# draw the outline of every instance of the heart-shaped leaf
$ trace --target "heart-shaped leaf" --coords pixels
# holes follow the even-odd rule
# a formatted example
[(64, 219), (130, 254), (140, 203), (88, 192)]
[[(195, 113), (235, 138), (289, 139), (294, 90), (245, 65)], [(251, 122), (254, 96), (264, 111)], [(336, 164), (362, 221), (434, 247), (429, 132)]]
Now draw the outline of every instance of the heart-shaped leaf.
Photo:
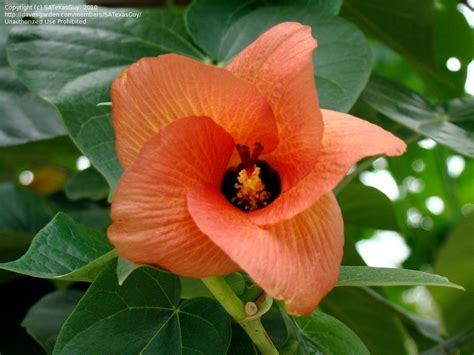
[(229, 345), (231, 335), (230, 318), (216, 301), (208, 298), (198, 298), (180, 302), (180, 283), (176, 276), (148, 267), (139, 268), (130, 275), (120, 287), (117, 282), (115, 262), (111, 262), (95, 280), (63, 327), (54, 350), (54, 354), (115, 353), (138, 354), (191, 354), (196, 353), (212, 355), (225, 354)]
[(470, 157), (474, 157), (474, 98), (455, 99), (440, 105), (433, 105), (423, 96), (389, 80), (381, 77), (373, 76), (363, 93), (361, 97), (365, 102), (389, 118), (411, 129), (459, 152)]
[(76, 281), (92, 281), (100, 270), (107, 262), (116, 257), (116, 252), (112, 247), (103, 233), (82, 226), (63, 213), (58, 213), (55, 218), (36, 235), (28, 251), (19, 260), (0, 264), (1, 269), (7, 270), (35, 277)]

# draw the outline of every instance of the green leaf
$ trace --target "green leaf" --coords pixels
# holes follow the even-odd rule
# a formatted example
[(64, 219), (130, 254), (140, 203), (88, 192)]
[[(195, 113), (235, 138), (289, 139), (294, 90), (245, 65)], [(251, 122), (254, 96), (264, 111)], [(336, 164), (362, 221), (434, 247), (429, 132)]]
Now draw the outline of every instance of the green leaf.
[(15, 261), (0, 264), (1, 269), (41, 278), (59, 279), (70, 281), (92, 281), (103, 266), (110, 260), (116, 257), (116, 253), (103, 233), (89, 229), (79, 224), (63, 213), (58, 213), (56, 217), (37, 234), (25, 255)]
[[(111, 101), (109, 92), (111, 82), (125, 67), (143, 57), (154, 56), (171, 52), (175, 52), (199, 59), (203, 59), (203, 55), (193, 46), (187, 34), (181, 15), (170, 11), (152, 10), (143, 10), (139, 21), (123, 18), (106, 21), (100, 18), (87, 20), (87, 25), (17, 26), (12, 29), (8, 41), (8, 52), (9, 60), (21, 81), (41, 97), (56, 105), (74, 141), (95, 166), (106, 178), (112, 191), (122, 171), (116, 157), (110, 107), (104, 106), (97, 107), (98, 103)], [(135, 10), (123, 9), (114, 9), (115, 13)], [(108, 9), (100, 9), (97, 11), (111, 11)]]
[[(439, 91), (441, 95), (450, 97), (462, 95), (466, 76), (467, 66), (472, 59), (473, 52), (471, 31), (465, 19), (456, 9), (456, 2), (449, 4), (431, 0), (401, 0), (388, 2), (383, 0), (346, 0), (342, 9), (341, 14), (362, 29), (365, 34), (382, 42), (409, 60), (421, 73), (427, 80), (430, 85)], [(462, 69), (458, 72), (449, 72), (445, 66), (446, 60), (451, 57), (458, 57), (462, 64)]]
[(276, 347), (281, 348), (288, 340), (289, 336), (289, 332), (286, 324), (283, 317), (282, 311), (275, 301), (272, 306), (261, 318), (262, 323), (268, 334), (272, 340)]
[(337, 195), (337, 199), (341, 208), (345, 223), (363, 227), (388, 230), (399, 230), (399, 227), (394, 207), (389, 198), (383, 193), (377, 189), (357, 183), (352, 183), (342, 189)]
[[(449, 290), (430, 289), (441, 311), (443, 320), (449, 334), (453, 336), (472, 326), (472, 321), (474, 318), (474, 276), (472, 272), (474, 269), (474, 245), (473, 241), (474, 219), (474, 214), (471, 213), (452, 231), (441, 248), (434, 264), (434, 271), (439, 272), (444, 274), (457, 283), (465, 287), (466, 292), (462, 293)], [(474, 350), (474, 345), (471, 350)]]
[(71, 200), (87, 199), (96, 200), (104, 199), (107, 195), (109, 190), (108, 184), (97, 170), (91, 167), (82, 171), (80, 171), (69, 179), (65, 186), (65, 195)]
[[(366, 83), (370, 72), (370, 53), (366, 39), (356, 27), (334, 15), (334, 9), (330, 2), (314, 2), (307, 5), (293, 6), (267, 6), (254, 9), (235, 7), (231, 11), (229, 3), (226, 8), (227, 17), (213, 19), (214, 12), (209, 8), (214, 2), (201, 1), (190, 7), (187, 18), (192, 35), (196, 42), (201, 48), (210, 50), (210, 55), (214, 54), (216, 59), (222, 62), (228, 61), (266, 30), (273, 26), (286, 21), (295, 21), (311, 26), (313, 35), (318, 40), (318, 47), (313, 57), (316, 81), (320, 103), (322, 107), (343, 111), (349, 110), (356, 100)], [(218, 30), (208, 24), (217, 22)]]
[[(287, 343), (289, 336), (289, 332), (282, 312), (275, 301), (269, 310), (261, 316), (261, 320), (264, 328), (276, 347), (280, 349)], [(243, 355), (254, 355), (259, 354), (256, 349), (254, 344), (248, 336), (243, 330), (240, 325), (233, 323), (232, 326), (232, 340), (229, 349), (228, 354)]]
[(293, 318), (298, 327), (299, 332), (302, 340), (300, 347), (304, 347), (307, 353), (313, 353), (319, 351), (325, 355), (352, 354), (362, 355), (365, 354), (370, 354), (367, 348), (361, 340), (351, 329), (335, 318), (320, 311), (316, 311), (308, 317), (297, 317)]
[(369, 288), (363, 288), (363, 291), (375, 301), (381, 305), (385, 306), (387, 311), (391, 312), (400, 318), (407, 327), (415, 329), (418, 332), (425, 337), (436, 342), (442, 341), (441, 332), (441, 327), (439, 323), (431, 319), (423, 318), (416, 314), (409, 311), (405, 308), (391, 302), (375, 291)]
[(31, 192), (21, 189), (10, 183), (0, 183), (0, 200), (4, 202), (0, 204), (0, 231), (18, 231), (28, 233), (35, 233), (45, 225), (50, 220), (52, 215), (50, 210), (43, 199)]
[[(10, 183), (0, 183), (0, 201), (5, 202), (0, 204), (0, 262), (6, 262), (17, 259), (26, 252), (33, 238), (34, 233), (41, 229), (51, 219), (52, 214), (45, 201), (33, 193), (29, 191), (21, 189)], [(0, 270), (0, 283), (16, 277), (13, 273)]]
[(63, 194), (56, 194), (48, 199), (49, 203), (56, 212), (62, 212), (68, 215), (78, 223), (93, 229), (105, 230), (111, 223), (110, 216), (110, 206), (94, 201), (88, 200), (71, 201)]
[(400, 0), (395, 2), (385, 3), (380, 0), (345, 0), (342, 11), (343, 15), (347, 17), (365, 31), (371, 35), (407, 57), (431, 64), (433, 57), (433, 46), (431, 29), (432, 25), (432, 10), (433, 4), (432, 0)]
[(457, 288), (463, 291), (463, 287), (456, 284), (452, 283), (445, 277), (415, 270), (411, 270), (391, 268), (380, 268), (364, 266), (341, 266), (339, 277), (337, 284), (337, 286), (350, 286), (354, 287), (377, 286), (403, 286), (416, 285), (435, 286)]
[[(33, 141), (41, 140), (66, 134), (65, 130), (58, 114), (51, 105), (29, 92), (27, 88), (17, 80), (14, 72), (8, 65), (6, 53), (6, 44), (9, 28), (4, 24), (3, 11), (0, 14), (0, 118), (0, 147), (20, 144)], [(0, 1), (0, 8), (4, 8), (4, 0)]]
[(424, 97), (419, 94), (381, 77), (372, 77), (362, 95), (362, 99), (374, 108), (389, 118), (411, 129), (461, 153), (470, 157), (474, 157), (474, 98), (455, 99), (446, 103), (437, 106), (432, 104)]
[(352, 329), (367, 347), (371, 354), (380, 354), (389, 355), (410, 354), (416, 352), (416, 347), (413, 340), (407, 334), (400, 320), (390, 312), (387, 312), (386, 306), (380, 304), (376, 302), (360, 288), (336, 288), (325, 298), (321, 304), (322, 311), (331, 315)]
[(57, 290), (43, 297), (31, 307), (23, 320), (21, 324), (26, 330), (44, 349), (48, 354), (52, 353), (56, 339), (62, 326), (66, 319), (71, 313), (83, 294), (83, 292), (78, 290)]
[(260, 355), (256, 348), (254, 344), (240, 325), (236, 323), (232, 323), (232, 337), (227, 354), (228, 355)]
[[(433, 348), (423, 352), (422, 355), (430, 355), (453, 354), (458, 354), (460, 349), (471, 349), (470, 353), (474, 347), (474, 327), (473, 327), (461, 333), (454, 336), (449, 339), (438, 344)], [(459, 353), (464, 354), (464, 352), (462, 351)]]
[(139, 268), (144, 267), (148, 266), (147, 265), (141, 264), (136, 264), (123, 258), (119, 256), (117, 259), (117, 265), (116, 272), (117, 280), (119, 285), (122, 286), (125, 281), (133, 272)]
[(263, 0), (248, 0), (244, 2), (237, 0), (229, 0), (225, 1), (217, 0), (194, 0), (187, 10), (186, 19), (187, 25), (192, 36), (195, 42), (215, 60), (225, 60), (225, 54), (222, 48), (226, 46), (225, 41), (225, 36), (234, 22), (246, 15), (259, 8), (264, 8), (277, 5), (283, 6), (287, 5), (308, 7), (314, 12), (319, 12), (331, 16), (336, 15), (342, 4), (342, 0), (333, 1), (309, 0), (278, 0), (270, 2)]
[(229, 317), (216, 301), (206, 298), (187, 300), (180, 303), (180, 285), (177, 277), (153, 268), (144, 267), (137, 270), (128, 277), (122, 286), (117, 285), (116, 266), (113, 261), (103, 271), (93, 283), (63, 327), (54, 350), (54, 354), (77, 354), (92, 353), (159, 354), (189, 354), (196, 353), (214, 355), (225, 354), (229, 345), (231, 334)]

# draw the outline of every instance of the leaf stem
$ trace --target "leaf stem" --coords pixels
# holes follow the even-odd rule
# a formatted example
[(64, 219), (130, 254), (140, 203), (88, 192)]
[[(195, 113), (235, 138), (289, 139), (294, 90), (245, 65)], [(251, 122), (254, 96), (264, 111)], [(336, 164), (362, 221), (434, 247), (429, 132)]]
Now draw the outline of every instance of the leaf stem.
[(254, 318), (248, 319), (248, 315), (246, 314), (244, 304), (222, 277), (210, 277), (201, 279), (216, 299), (233, 319), (242, 327), (259, 350), (262, 355), (278, 355), (279, 353), (266, 332), (259, 318)]

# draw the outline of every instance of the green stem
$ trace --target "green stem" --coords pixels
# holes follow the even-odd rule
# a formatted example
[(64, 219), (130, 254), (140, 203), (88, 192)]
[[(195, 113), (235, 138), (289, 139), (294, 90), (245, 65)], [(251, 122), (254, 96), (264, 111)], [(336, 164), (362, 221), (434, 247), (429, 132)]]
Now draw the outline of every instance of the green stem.
[(262, 355), (278, 355), (279, 353), (266, 332), (259, 318), (255, 319), (248, 319), (243, 302), (236, 295), (232, 289), (222, 277), (209, 277), (201, 279), (209, 290), (232, 318), (243, 328), (250, 338), (260, 351)]

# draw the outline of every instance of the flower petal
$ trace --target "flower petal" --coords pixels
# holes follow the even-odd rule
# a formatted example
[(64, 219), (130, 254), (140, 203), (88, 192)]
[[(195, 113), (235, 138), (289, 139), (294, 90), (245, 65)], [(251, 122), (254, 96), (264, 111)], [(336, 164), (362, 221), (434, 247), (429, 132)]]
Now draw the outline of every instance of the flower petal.
[(112, 87), (112, 110), (113, 124), (116, 135), (116, 147), (121, 164), (126, 168), (134, 161), (145, 142), (167, 124), (179, 118), (193, 116), (206, 116), (211, 118), (231, 134), (236, 143), (253, 146), (256, 141), (264, 144), (266, 151), (271, 151), (276, 147), (278, 139), (275, 119), (268, 103), (253, 85), (235, 76), (225, 69), (209, 66), (175, 54), (170, 54), (152, 58), (145, 58), (132, 65), (115, 80)]
[(324, 196), (313, 206), (290, 220), (272, 226), (258, 227), (249, 221), (246, 214), (230, 204), (215, 187), (201, 186), (188, 193), (188, 208), (194, 220), (200, 229), (235, 261), (259, 285), (271, 296), (285, 301), (286, 310), (293, 314), (310, 314), (320, 301), (336, 285), (343, 248), (343, 222), (339, 207), (332, 193)]
[(259, 225), (273, 224), (292, 217), (314, 204), (319, 198), (336, 187), (339, 182), (344, 178), (351, 166), (364, 157), (382, 154), (389, 156), (401, 155), (406, 150), (406, 144), (397, 137), (381, 128), (366, 121), (347, 114), (328, 110), (322, 110), (325, 129), (321, 151), (313, 170), (298, 184), (287, 192), (283, 192), (272, 204), (265, 208), (248, 214), (251, 221)]
[(180, 119), (163, 128), (145, 144), (137, 159), (124, 173), (119, 183), (113, 199), (111, 216), (113, 223), (108, 230), (108, 236), (120, 255), (134, 262), (158, 265), (178, 274), (195, 277), (225, 274), (237, 270), (236, 265), (206, 236), (197, 227), (190, 216), (186, 206), (186, 194), (198, 184), (207, 183), (218, 188), (229, 158), (234, 148), (234, 142), (231, 136), (209, 118), (192, 117)]
[(316, 46), (316, 41), (311, 35), (311, 28), (300, 24), (287, 22), (273, 27), (262, 35), (233, 59), (227, 68), (234, 74), (252, 83), (263, 93), (272, 107), (278, 126), (280, 142), (276, 150), (269, 156), (264, 157), (280, 174), (283, 192), (295, 184), (311, 170), (316, 160), (320, 146), (323, 133), (323, 125), (314, 82), (312, 58), (312, 53)]

